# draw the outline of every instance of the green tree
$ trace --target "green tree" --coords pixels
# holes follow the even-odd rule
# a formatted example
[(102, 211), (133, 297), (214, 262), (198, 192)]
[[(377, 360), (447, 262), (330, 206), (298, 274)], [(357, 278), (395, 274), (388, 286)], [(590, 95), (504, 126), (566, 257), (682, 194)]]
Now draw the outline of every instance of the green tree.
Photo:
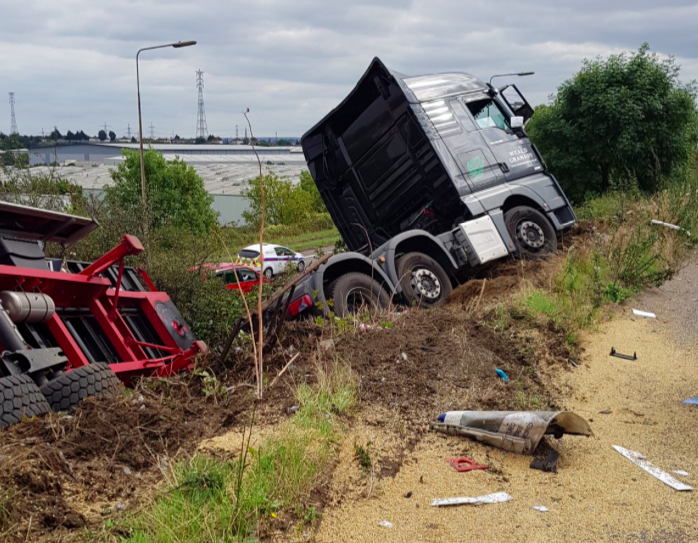
[[(265, 225), (282, 225), (297, 224), (309, 217), (312, 208), (313, 200), (310, 194), (288, 180), (280, 177), (273, 173), (269, 173), (263, 177), (265, 197)], [(249, 201), (249, 208), (243, 212), (243, 219), (249, 224), (256, 225), (260, 224), (262, 204), (259, 177), (247, 180), (247, 187), (242, 193)]]
[[(180, 228), (191, 232), (196, 235), (204, 235), (217, 225), (217, 214), (211, 207), (214, 198), (205, 190), (204, 183), (193, 168), (178, 158), (168, 162), (159, 151), (150, 149), (144, 154), (149, 222), (151, 230), (167, 227)], [(141, 188), (139, 155), (137, 151), (123, 150), (124, 161), (118, 165), (117, 170), (110, 170), (114, 185), (106, 188), (107, 198), (110, 205), (116, 205), (137, 216), (141, 215)]]
[(527, 127), (530, 138), (538, 146), (552, 173), (556, 175), (569, 197), (577, 202), (615, 186), (623, 187), (634, 183), (641, 191), (652, 192), (661, 188), (662, 180), (686, 166), (692, 158), (698, 139), (698, 113), (696, 109), (696, 82), (684, 85), (679, 80), (679, 68), (672, 57), (663, 61), (644, 44), (637, 52), (584, 61), (580, 71), (562, 84), (548, 106), (539, 106)]
[(99, 140), (103, 142), (104, 141), (107, 139), (107, 135), (105, 131), (103, 129), (98, 132), (98, 136)]
[(116, 141), (117, 136), (116, 135), (113, 131), (110, 131), (108, 134), (109, 138), (112, 143)]
[(309, 171), (302, 171), (300, 177), (300, 189), (306, 192), (310, 195), (312, 200), (311, 207), (312, 212), (317, 213), (327, 213), (327, 209), (318, 189)]
[(50, 139), (55, 141), (62, 138), (63, 137), (58, 129), (54, 125), (54, 128), (50, 135), (49, 136)]

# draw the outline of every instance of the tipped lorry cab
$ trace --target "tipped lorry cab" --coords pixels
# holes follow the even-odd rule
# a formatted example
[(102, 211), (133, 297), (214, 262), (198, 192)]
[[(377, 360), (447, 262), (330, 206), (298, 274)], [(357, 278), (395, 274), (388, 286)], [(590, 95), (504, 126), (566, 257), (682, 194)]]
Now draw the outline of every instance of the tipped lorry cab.
[(567, 198), (523, 130), (534, 111), (514, 84), (496, 88), (466, 73), (444, 73), (409, 77), (390, 70), (376, 57), (346, 99), (302, 137), (302, 147), (312, 177), (349, 251), (334, 256), (300, 284), (295, 298), (304, 297), (308, 308), (333, 298), (335, 313), (343, 315), (360, 305), (385, 306), (393, 299), (406, 304), (435, 307), (445, 302), (457, 282), (469, 276), (474, 269), (511, 255), (532, 259), (556, 249), (559, 235), (576, 223), (576, 217)]

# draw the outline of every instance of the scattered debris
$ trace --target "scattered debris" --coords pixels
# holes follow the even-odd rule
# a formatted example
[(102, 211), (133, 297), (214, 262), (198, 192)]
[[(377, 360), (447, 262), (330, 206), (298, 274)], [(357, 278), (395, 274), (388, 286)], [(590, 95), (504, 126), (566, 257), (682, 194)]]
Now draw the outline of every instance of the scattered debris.
[(164, 472), (168, 470), (169, 466), (169, 459), (167, 456), (163, 455), (158, 457), (158, 466), (160, 470)]
[(605, 410), (601, 411), (600, 410), (599, 414), (611, 414), (612, 412), (612, 410), (608, 409)]
[(559, 453), (556, 451), (552, 451), (544, 458), (537, 458), (532, 461), (530, 465), (530, 468), (552, 473), (557, 473), (557, 462), (559, 458)]
[(393, 526), (394, 525), (390, 522), (386, 520), (383, 520), (379, 522), (379, 526), (381, 526), (387, 528), (392, 528)]
[(477, 464), (474, 460), (464, 457), (459, 458), (445, 458), (446, 462), (450, 463), (454, 469), (459, 472), (467, 472), (475, 470), (481, 470), (488, 469), (489, 466)]
[(408, 356), (404, 351), (403, 353), (402, 351), (401, 356), (404, 361), (408, 361)]
[(651, 475), (678, 491), (685, 491), (692, 490), (694, 488), (676, 479), (647, 461), (645, 456), (638, 452), (626, 449), (617, 445), (613, 445), (613, 448), (626, 458)]
[(476, 505), (490, 504), (507, 502), (513, 499), (507, 492), (498, 492), (496, 493), (475, 497), (459, 497), (440, 499), (435, 499), (430, 505), (434, 507), (442, 506), (463, 505), (463, 504)]
[(499, 369), (495, 369), (496, 374), (506, 383), (510, 382), (509, 381), (509, 379), (507, 375), (503, 370)]
[(125, 466), (123, 466), (122, 469), (125, 475), (131, 475), (132, 473), (131, 469), (129, 467)]
[(681, 476), (688, 477), (690, 474), (687, 472), (683, 470), (674, 470), (673, 473), (674, 473)]
[(648, 318), (656, 318), (656, 314), (651, 312), (644, 311), (635, 309), (631, 309), (634, 315)]
[(333, 339), (327, 339), (318, 342), (318, 347), (321, 352), (329, 353), (329, 352), (333, 351), (335, 347), (335, 343)]
[(632, 356), (620, 353), (619, 353), (612, 347), (610, 354), (610, 356), (633, 361), (637, 360), (636, 352), (634, 352)]
[(294, 405), (290, 407), (289, 410), (290, 413), (294, 413), (300, 409), (300, 406), (298, 405)]
[(574, 367), (578, 367), (578, 365), (574, 360), (570, 359), (569, 358), (570, 365), (571, 363)]
[(653, 219), (652, 221), (651, 219), (651, 224), (664, 226), (668, 228), (684, 232), (689, 236), (691, 235), (689, 231), (677, 225)]
[(404, 495), (405, 496), (403, 497), (408, 499), (412, 497), (414, 492), (410, 491), (408, 492)]
[(549, 512), (548, 508), (544, 506), (540, 505), (535, 505), (537, 506), (532, 506), (532, 509), (542, 513)]
[(565, 434), (591, 436), (592, 432), (586, 420), (569, 411), (548, 412), (540, 411), (453, 411), (439, 415), (438, 419), (430, 424), (431, 428), (445, 433), (465, 435), (499, 448), (521, 454), (532, 454), (545, 434), (552, 434), (559, 439)]
[(694, 398), (691, 398), (687, 399), (682, 402), (684, 404), (691, 404), (698, 405), (698, 397)]

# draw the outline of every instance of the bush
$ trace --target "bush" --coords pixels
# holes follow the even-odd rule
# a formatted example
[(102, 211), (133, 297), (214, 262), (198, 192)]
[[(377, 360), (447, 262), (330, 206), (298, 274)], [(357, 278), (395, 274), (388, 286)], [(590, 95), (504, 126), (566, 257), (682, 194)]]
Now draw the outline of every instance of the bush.
[[(203, 181), (193, 168), (178, 158), (172, 161), (167, 161), (159, 151), (149, 149), (144, 156), (146, 179), (149, 226), (152, 232), (160, 228), (176, 228), (198, 235), (204, 235), (217, 226), (217, 214), (211, 207), (214, 198), (205, 190)], [(114, 208), (120, 208), (135, 217), (142, 217), (141, 197), (140, 159), (137, 151), (123, 150), (124, 162), (110, 172), (115, 185), (106, 188), (107, 202)]]
[(673, 58), (662, 60), (645, 45), (633, 54), (612, 55), (605, 59), (585, 60), (581, 70), (571, 79), (564, 82), (548, 106), (539, 106), (527, 127), (528, 134), (544, 156), (552, 173), (556, 175), (567, 195), (574, 201), (579, 202), (613, 188), (627, 189), (635, 186), (643, 192), (651, 193), (663, 188), (662, 182), (691, 163), (698, 140), (698, 113), (696, 109), (696, 86), (694, 82), (684, 86), (678, 79), (679, 69)]
[(0, 200), (66, 213), (85, 214), (88, 210), (88, 203), (80, 186), (58, 177), (54, 177), (52, 172), (35, 175), (29, 167), (16, 166), (0, 166)]
[[(313, 217), (327, 215), (327, 210), (309, 172), (302, 172), (299, 184), (294, 184), (290, 180), (278, 177), (275, 173), (268, 173), (263, 179), (265, 198), (265, 225), (274, 226), (285, 226), (306, 224), (307, 221)], [(243, 212), (243, 218), (250, 226), (257, 227), (261, 221), (262, 199), (259, 178), (247, 180), (247, 187), (242, 193), (249, 201), (249, 208)]]

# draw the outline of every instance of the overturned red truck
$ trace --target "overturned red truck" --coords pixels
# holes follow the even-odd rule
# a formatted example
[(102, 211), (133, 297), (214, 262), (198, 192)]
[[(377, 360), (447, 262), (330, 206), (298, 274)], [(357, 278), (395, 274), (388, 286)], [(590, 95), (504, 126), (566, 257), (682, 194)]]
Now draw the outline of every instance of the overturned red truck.
[(24, 418), (46, 413), (51, 410), (67, 411), (86, 397), (112, 394), (119, 386), (119, 380), (127, 385), (140, 376), (167, 376), (191, 366), (196, 355), (207, 350), (205, 343), (196, 341), (190, 329), (167, 294), (156, 289), (144, 270), (126, 266), (123, 259), (143, 252), (143, 246), (135, 236), (125, 235), (116, 247), (92, 263), (46, 258), (43, 248), (47, 241), (70, 247), (98, 227), (97, 222), (91, 219), (0, 201), (0, 423), (0, 429), (19, 422)]

